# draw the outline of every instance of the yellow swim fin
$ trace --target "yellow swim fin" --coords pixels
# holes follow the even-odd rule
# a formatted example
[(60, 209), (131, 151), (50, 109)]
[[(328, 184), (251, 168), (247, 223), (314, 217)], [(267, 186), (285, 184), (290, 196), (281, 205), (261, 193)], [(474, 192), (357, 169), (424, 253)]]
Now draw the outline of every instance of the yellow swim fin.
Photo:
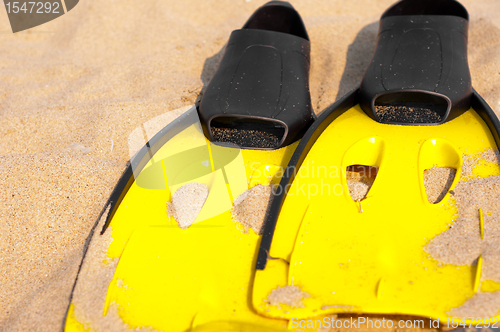
[[(205, 92), (199, 107), (190, 108), (155, 135), (158, 125), (154, 119), (131, 133), (131, 152), (140, 139), (146, 137), (144, 146), (135, 155), (111, 196), (100, 222), (94, 228), (75, 286), (65, 322), (65, 331), (106, 331), (134, 328), (170, 331), (284, 331), (287, 325), (285, 320), (268, 319), (257, 314), (251, 305), (251, 291), (256, 255), (261, 235), (253, 228), (247, 231), (232, 219), (233, 202), (258, 184), (268, 188), (280, 181), (281, 171), (287, 164), (300, 139), (314, 120), (308, 87), (309, 59), (309, 40), (301, 18), (292, 6), (285, 2), (272, 1), (257, 10), (241, 30), (233, 32), (218, 70)], [(187, 193), (178, 205), (174, 205), (174, 196), (180, 192)], [(184, 218), (182, 208), (189, 212)], [(264, 197), (266, 205), (271, 197)]]
[[(500, 283), (489, 282), (487, 287), (478, 287), (481, 276), (481, 263), (474, 266), (443, 264), (432, 258), (423, 248), (434, 238), (449, 229), (458, 214), (452, 194), (461, 176), (464, 155), (479, 155), (489, 149), (497, 149), (499, 145), (500, 122), (491, 109), (471, 86), (467, 58), (468, 13), (460, 3), (451, 0), (423, 1), (400, 1), (388, 9), (382, 16), (376, 51), (359, 89), (355, 90), (322, 113), (298, 146), (279, 186), (280, 192), (274, 198), (261, 241), (253, 290), (253, 305), (260, 314), (280, 319), (305, 318), (337, 313), (407, 314), (442, 320), (442, 324), (453, 319), (453, 309), (461, 306), (478, 292), (500, 291)], [(429, 202), (424, 183), (424, 171), (434, 167), (449, 168), (456, 172), (441, 200), (434, 204)], [(367, 193), (357, 198), (351, 196), (347, 171), (359, 167), (374, 171), (375, 179)], [(286, 286), (297, 286), (301, 302), (276, 305), (274, 298)], [(473, 324), (488, 323), (479, 316), (454, 318)], [(476, 176), (500, 175), (497, 168), (483, 168)], [(477, 231), (479, 235), (480, 223), (478, 218)], [(500, 319), (497, 312), (492, 319)]]

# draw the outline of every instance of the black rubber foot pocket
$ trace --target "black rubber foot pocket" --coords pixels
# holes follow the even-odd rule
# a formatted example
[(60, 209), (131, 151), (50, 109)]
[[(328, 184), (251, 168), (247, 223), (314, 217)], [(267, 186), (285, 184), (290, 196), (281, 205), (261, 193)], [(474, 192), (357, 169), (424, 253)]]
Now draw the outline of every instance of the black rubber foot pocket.
[(315, 119), (312, 109), (308, 82), (309, 78), (310, 44), (302, 19), (289, 3), (278, 1), (271, 1), (257, 10), (251, 17), (242, 29), (233, 31), (228, 42), (227, 47), (218, 69), (208, 86), (198, 108), (200, 118), (205, 136), (214, 141), (234, 143), (242, 148), (261, 149), (274, 149), (286, 146), (300, 139)]

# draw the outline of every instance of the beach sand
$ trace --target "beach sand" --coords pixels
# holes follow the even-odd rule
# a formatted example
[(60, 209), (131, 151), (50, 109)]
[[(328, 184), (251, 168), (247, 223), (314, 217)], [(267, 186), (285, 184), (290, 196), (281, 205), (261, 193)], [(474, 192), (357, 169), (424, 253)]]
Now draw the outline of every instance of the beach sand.
[[(170, 111), (195, 103), (216, 69), (230, 32), (242, 26), (251, 13), (265, 2), (256, 0), (116, 1), (82, 0), (72, 11), (53, 21), (24, 32), (12, 34), (5, 10), (0, 10), (0, 308), (0, 331), (57, 331), (61, 329), (70, 294), (81, 260), (85, 241), (108, 197), (130, 158), (127, 138), (133, 130), (150, 119)], [(388, 0), (315, 1), (297, 0), (292, 2), (303, 17), (312, 43), (310, 85), (314, 110), (318, 113), (359, 84), (373, 53), (380, 15), (394, 1)], [(463, 0), (470, 14), (469, 57), (473, 86), (500, 116), (500, 0)]]

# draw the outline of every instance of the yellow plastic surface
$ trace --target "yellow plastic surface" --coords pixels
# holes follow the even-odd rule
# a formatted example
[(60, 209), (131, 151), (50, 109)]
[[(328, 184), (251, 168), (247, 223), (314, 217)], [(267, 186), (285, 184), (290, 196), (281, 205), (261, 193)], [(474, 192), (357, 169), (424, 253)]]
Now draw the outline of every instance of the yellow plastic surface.
[[(209, 196), (194, 223), (203, 222), (210, 224), (220, 224), (220, 219), (214, 217), (231, 209), (233, 200), (246, 190), (250, 188), (249, 184), (259, 182), (269, 182), (269, 177), (274, 177), (274, 173), (264, 175), (260, 170), (264, 168), (270, 168), (276, 171), (286, 166), (298, 143), (273, 151), (242, 150), (217, 146), (205, 139), (199, 123), (195, 123), (169, 141), (157, 152), (139, 175), (117, 210), (110, 224), (113, 231), (113, 241), (108, 250), (108, 256), (112, 258), (119, 257), (130, 236), (135, 228), (140, 227), (165, 225), (176, 226), (176, 222), (172, 217), (169, 221), (166, 210), (166, 203), (171, 200), (171, 196), (179, 187), (190, 182), (197, 182), (206, 184), (209, 189)], [(161, 182), (167, 184), (159, 189), (153, 185)]]
[[(422, 250), (434, 236), (448, 229), (457, 212), (448, 193), (437, 205), (428, 202), (423, 185), (423, 171), (434, 166), (457, 168), (457, 176), (450, 189), (454, 188), (460, 175), (463, 154), (476, 155), (496, 145), (485, 124), (473, 110), (450, 122), (439, 126), (412, 127), (379, 124), (369, 118), (356, 106), (341, 116), (325, 130), (308, 155), (290, 190), (279, 219), (269, 255), (288, 260), (269, 260), (265, 270), (255, 272), (254, 267), (260, 239), (251, 229), (246, 235), (230, 218), (231, 202), (245, 190), (257, 184), (277, 183), (297, 144), (275, 151), (238, 150), (215, 146), (205, 139), (199, 125), (195, 123), (165, 144), (151, 159), (130, 188), (111, 221), (113, 241), (108, 249), (108, 256), (120, 261), (108, 290), (103, 315), (111, 303), (115, 304), (122, 319), (132, 328), (147, 326), (166, 331), (282, 331), (292, 317), (304, 318), (339, 312), (410, 314), (445, 319), (447, 310), (459, 306), (477, 290), (489, 292), (500, 290), (500, 284), (492, 281), (477, 282), (481, 266), (442, 266)], [(167, 217), (166, 205), (175, 190), (189, 182), (204, 182), (209, 188), (209, 197), (194, 224), (186, 230), (179, 229), (175, 220)], [(377, 178), (366, 199), (361, 201), (362, 213), (347, 191), (345, 168), (354, 164), (379, 166)], [(304, 308), (266, 306), (266, 297), (275, 287), (294, 284), (311, 295), (303, 301)], [(65, 331), (93, 331), (86, 322), (78, 322), (71, 303)], [(483, 177), (500, 174), (497, 168), (484, 164), (473, 169), (475, 174)]]
[[(266, 268), (256, 272), (253, 293), (253, 305), (260, 314), (277, 318), (304, 318), (341, 312), (418, 315), (446, 320), (450, 309), (460, 306), (479, 289), (477, 267), (444, 265), (431, 258), (423, 249), (435, 236), (447, 230), (456, 217), (457, 211), (449, 192), (437, 205), (429, 203), (424, 189), (423, 171), (434, 166), (456, 168), (457, 173), (450, 190), (454, 189), (461, 175), (462, 158), (464, 154), (477, 155), (487, 149), (496, 147), (493, 137), (480, 117), (472, 110), (449, 122), (438, 126), (404, 126), (380, 124), (368, 117), (357, 105), (343, 114), (324, 131), (307, 156), (291, 187), (280, 214), (269, 254), (289, 260), (290, 266), (281, 260), (268, 260)], [(349, 194), (345, 172), (348, 165), (378, 166), (377, 177), (366, 198), (359, 203), (354, 201)], [(296, 285), (311, 296), (303, 300), (304, 307), (292, 308), (286, 305), (274, 306), (267, 303), (266, 297), (278, 286)], [(498, 169), (490, 166), (474, 170), (478, 176), (499, 175)], [(485, 282), (482, 291), (500, 291), (498, 283)]]
[[(219, 217), (220, 226), (196, 224), (184, 231), (175, 226), (165, 226), (141, 228), (135, 231), (124, 250), (107, 295), (112, 302), (119, 304), (123, 320), (132, 327), (149, 326), (170, 331), (183, 331), (212, 321), (225, 320), (233, 320), (237, 322), (252, 322), (264, 326), (285, 327), (287, 322), (269, 320), (255, 314), (248, 306), (252, 277), (252, 268), (259, 238), (251, 232), (243, 234), (230, 219), (228, 213)], [(224, 219), (229, 222), (224, 225)]]
[[(280, 170), (286, 166), (298, 142), (282, 149), (271, 151), (243, 150), (217, 146), (206, 140), (198, 123), (194, 123), (166, 143), (151, 159), (138, 176), (118, 208), (110, 224), (113, 240), (108, 249), (108, 257), (120, 259), (113, 278), (108, 289), (103, 316), (112, 303), (117, 304), (120, 317), (132, 328), (146, 326), (165, 331), (186, 331), (192, 328), (196, 331), (257, 331), (272, 332), (286, 329), (287, 321), (266, 318), (257, 314), (251, 307), (251, 294), (256, 256), (260, 239), (251, 229), (247, 234), (231, 218), (232, 200), (257, 183), (268, 185), (279, 180)], [(179, 228), (175, 220), (167, 217), (166, 204), (178, 188), (189, 182), (205, 183), (209, 189), (209, 195), (194, 224), (185, 230)], [(72, 303), (66, 324), (66, 331), (81, 331), (86, 322), (77, 322)]]

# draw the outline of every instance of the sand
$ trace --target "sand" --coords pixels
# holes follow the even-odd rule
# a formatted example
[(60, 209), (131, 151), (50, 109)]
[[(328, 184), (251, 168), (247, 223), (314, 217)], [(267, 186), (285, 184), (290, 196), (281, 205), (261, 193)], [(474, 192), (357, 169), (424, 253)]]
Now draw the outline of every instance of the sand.
[[(129, 160), (128, 136), (136, 128), (154, 117), (196, 102), (215, 70), (230, 32), (243, 25), (249, 15), (265, 1), (249, 0), (119, 1), (82, 0), (71, 12), (51, 22), (25, 32), (12, 35), (5, 10), (0, 10), (0, 192), (0, 331), (60, 331), (69, 297), (82, 256), (84, 243), (109, 195)], [(313, 107), (316, 114), (358, 85), (370, 60), (375, 43), (379, 17), (393, 0), (359, 0), (346, 2), (297, 0), (292, 2), (303, 16), (312, 43), (310, 84)], [(498, 20), (500, 4), (498, 0), (462, 0), (469, 11), (471, 19), (469, 34), (469, 59), (473, 86), (500, 115), (500, 24)]]
[(298, 286), (288, 285), (282, 287), (278, 286), (277, 288), (273, 289), (266, 299), (270, 305), (274, 305), (280, 308), (280, 305), (286, 305), (292, 308), (303, 308), (302, 300), (311, 296), (307, 292), (303, 292)]
[(438, 123), (442, 121), (442, 115), (446, 109), (442, 110), (438, 109), (435, 107), (422, 107), (400, 106), (376, 105), (374, 109), (376, 114), (382, 123), (409, 123), (413, 124), (422, 123)]
[(265, 224), (264, 222), (270, 205), (272, 201), (272, 186), (264, 186), (259, 184), (244, 192), (234, 200), (233, 204), (232, 215), (233, 220), (242, 225), (245, 232), (248, 232), (251, 227), (255, 234), (262, 234)]
[(124, 163), (90, 156), (69, 149), (58, 152), (43, 152), (20, 155), (6, 155), (0, 157), (1, 173), (0, 197), (2, 197), (2, 208), (0, 212), (0, 250), (2, 259), (0, 261), (0, 309), (0, 330), (37, 330), (35, 326), (26, 329), (26, 324), (32, 324), (41, 320), (49, 326), (60, 326), (65, 311), (81, 257), (84, 243), (92, 224), (89, 219), (89, 214), (95, 217), (99, 214), (123, 168)]
[(493, 165), (489, 165), (495, 167), (500, 171), (500, 153), (498, 149), (489, 149), (477, 155), (464, 155), (463, 160), (461, 180), (467, 180), (478, 176), (473, 174), (473, 170), (475, 166), (485, 163), (494, 163)]
[(427, 197), (429, 202), (435, 204), (440, 202), (444, 197), (453, 183), (456, 173), (456, 169), (450, 168), (442, 168), (436, 166), (430, 169), (424, 170), (424, 186), (426, 191)]
[(469, 299), (461, 306), (457, 308), (451, 310), (448, 314), (453, 317), (466, 317), (487, 318), (497, 316), (500, 312), (500, 292), (495, 292), (491, 293), (476, 293), (473, 297)]
[[(476, 265), (478, 258), (482, 255), (483, 262), (481, 273), (481, 281), (490, 280), (500, 283), (500, 248), (498, 244), (500, 239), (500, 208), (497, 203), (500, 198), (500, 176), (491, 176), (487, 178), (473, 177), (471, 172), (474, 166), (483, 158), (488, 162), (497, 162), (498, 150), (489, 150), (478, 156), (464, 156), (464, 172), (460, 181), (451, 193), (458, 210), (458, 218), (450, 225), (450, 229), (432, 239), (425, 249), (433, 258), (444, 264), (465, 265)], [(449, 314), (456, 317), (489, 317), (496, 316), (500, 311), (500, 292), (484, 293), (480, 291), (466, 301), (462, 306), (452, 309)], [(424, 182), (427, 178), (426, 188), (428, 197), (431, 202), (438, 192), (439, 186), (450, 186), (456, 170), (434, 167), (424, 173)], [(482, 212), (484, 223), (484, 231), (481, 235), (480, 209)], [(445, 189), (440, 196), (444, 196)]]
[(278, 147), (283, 135), (280, 135), (272, 131), (241, 129), (212, 127), (214, 141), (235, 144), (241, 147), (254, 147), (274, 149)]
[(346, 168), (346, 179), (350, 195), (355, 201), (359, 202), (366, 198), (369, 191), (375, 180), (378, 171), (378, 167), (373, 166), (357, 165), (353, 165)]
[[(483, 256), (483, 263), (481, 279), (500, 282), (500, 248), (498, 244), (500, 239), (500, 207), (497, 202), (500, 198), (500, 176), (492, 176), (485, 179), (479, 178), (463, 182), (459, 182), (455, 188), (453, 197), (458, 208), (458, 216), (455, 222), (451, 225), (449, 230), (437, 236), (426, 246), (425, 250), (430, 253), (432, 257), (445, 264), (464, 265), (474, 265), (479, 255)], [(480, 232), (479, 208), (483, 209), (484, 225), (484, 239), (481, 239)]]
[(168, 216), (174, 218), (180, 228), (187, 229), (193, 223), (200, 212), (208, 196), (208, 187), (204, 184), (194, 182), (186, 184), (181, 187), (173, 194), (171, 202), (167, 202), (167, 208)]
[[(103, 317), (104, 303), (101, 299), (105, 299), (108, 287), (113, 278), (114, 273), (119, 260), (117, 259), (111, 259), (107, 257), (107, 249), (112, 241), (112, 229), (110, 226), (102, 236), (93, 237), (89, 245), (85, 260), (78, 275), (79, 280), (75, 287), (72, 300), (75, 307), (74, 315), (78, 321), (84, 324), (85, 328), (92, 328), (92, 330), (97, 332), (116, 331), (130, 331), (130, 327), (122, 321), (118, 314), (118, 307), (113, 303), (110, 304), (107, 314)], [(103, 228), (106, 218), (105, 213), (96, 227), (96, 232)], [(152, 329), (144, 328), (136, 331), (153, 331)], [(117, 279), (117, 284), (121, 281)]]

